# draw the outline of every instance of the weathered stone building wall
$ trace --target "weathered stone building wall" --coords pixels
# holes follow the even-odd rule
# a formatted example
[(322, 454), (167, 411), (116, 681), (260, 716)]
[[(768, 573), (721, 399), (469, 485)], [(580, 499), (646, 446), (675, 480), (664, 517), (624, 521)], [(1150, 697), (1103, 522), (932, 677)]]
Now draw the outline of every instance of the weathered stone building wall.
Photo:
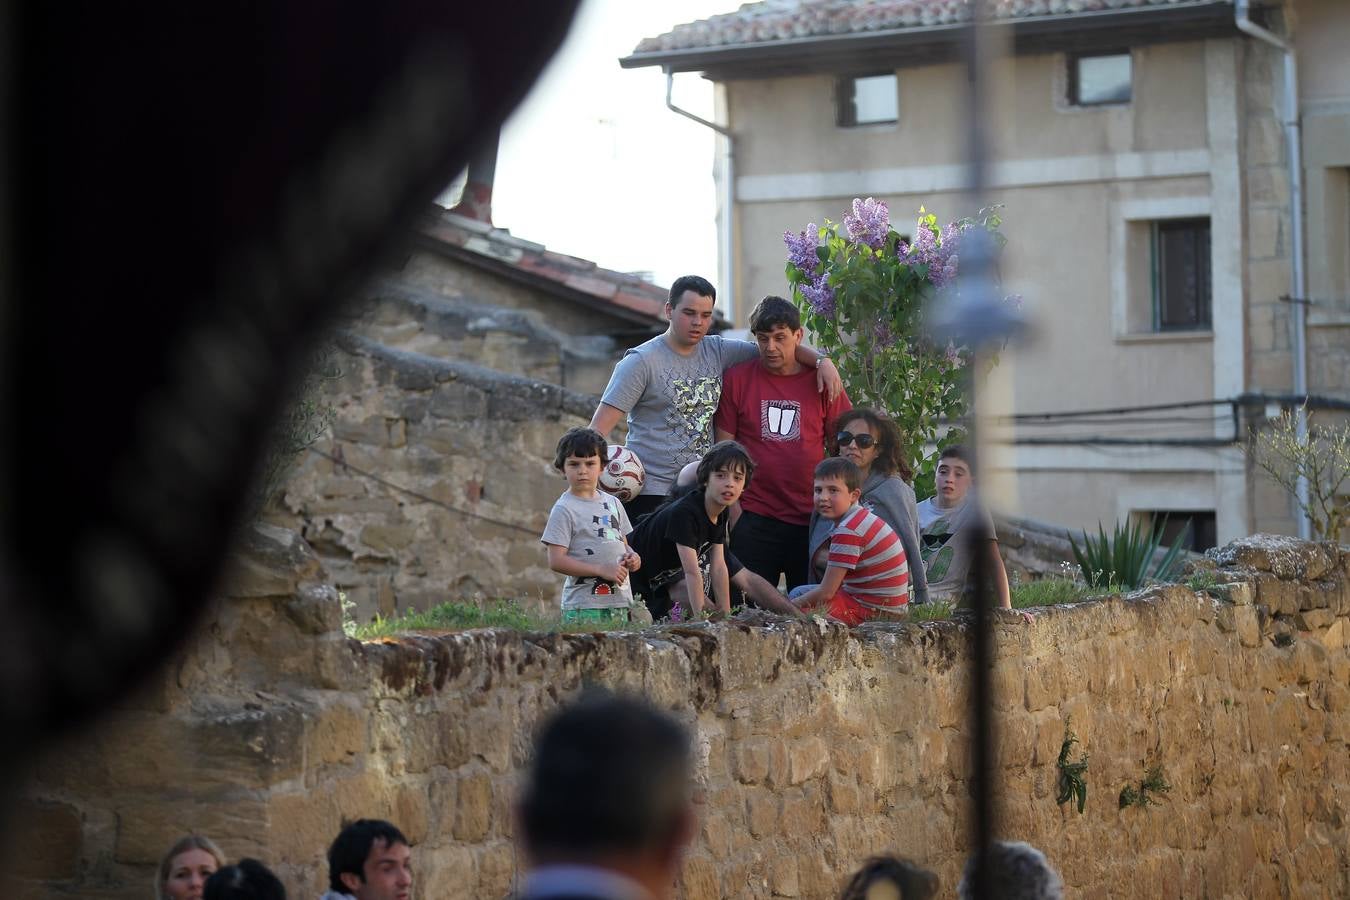
[(469, 363), (451, 362), (425, 353), (398, 349), (349, 332), (338, 339), (340, 379), (327, 389), (338, 414), (332, 432), (301, 458), (267, 520), (300, 531), (313, 546), (334, 583), (354, 604), (357, 618), (423, 608), (453, 599), (507, 597), (541, 605), (554, 601), (558, 584), (538, 541), (552, 503), (565, 488), (564, 478), (551, 467), (557, 440), (567, 428), (588, 423), (595, 399), (551, 384)]
[[(145, 897), (153, 859), (181, 832), (196, 828), (215, 836), (232, 856), (254, 853), (275, 866), (297, 898), (318, 895), (324, 849), (344, 816), (388, 816), (414, 840), (418, 899), (503, 897), (519, 871), (510, 810), (537, 721), (588, 682), (639, 692), (682, 718), (696, 733), (701, 827), (681, 874), (681, 897), (831, 897), (846, 874), (870, 853), (895, 850), (938, 870), (950, 894), (966, 851), (969, 731), (966, 724), (968, 627), (960, 622), (857, 628), (761, 619), (603, 635), (545, 635), (488, 631), (361, 644), (340, 637), (335, 593), (305, 544), (281, 529), (255, 534), (223, 601), (160, 679), (95, 730), (41, 755), (14, 820), (6, 897)], [(997, 779), (1003, 802), (998, 834), (1040, 845), (1063, 872), (1072, 897), (1341, 897), (1350, 893), (1350, 767), (1346, 746), (1350, 701), (1350, 551), (1262, 538), (1223, 551), (1221, 600), (1176, 586), (1040, 612), (1031, 626), (1012, 616), (996, 624)], [(1090, 756), (1086, 813), (1055, 804), (1056, 759), (1068, 723)], [(1118, 809), (1117, 796), (1156, 764), (1173, 787), (1155, 806)]]

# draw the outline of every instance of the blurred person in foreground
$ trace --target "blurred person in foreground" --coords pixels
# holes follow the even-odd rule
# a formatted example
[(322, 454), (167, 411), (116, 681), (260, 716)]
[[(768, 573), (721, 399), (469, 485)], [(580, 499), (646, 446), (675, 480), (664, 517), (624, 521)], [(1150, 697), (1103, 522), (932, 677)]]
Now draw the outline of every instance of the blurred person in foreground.
[(203, 900), (286, 900), (286, 892), (282, 883), (273, 872), (256, 859), (244, 858), (239, 863), (221, 868), (208, 879), (203, 894)]
[(328, 853), (330, 889), (320, 900), (409, 900), (413, 880), (410, 844), (402, 832), (390, 822), (376, 819), (360, 819), (345, 825), (331, 845)]
[(661, 900), (672, 897), (681, 855), (693, 836), (695, 817), (692, 802), (692, 765), (689, 733), (673, 718), (640, 701), (594, 692), (556, 714), (541, 730), (518, 809), (519, 830), (530, 869), (518, 900)]
[[(989, 847), (989, 878), (990, 896), (1005, 900), (1063, 900), (1063, 882), (1044, 854), (1027, 843), (1019, 842), (993, 841)], [(967, 861), (957, 891), (959, 900), (976, 900), (973, 884), (976, 858), (973, 854)]]
[(155, 900), (202, 900), (205, 884), (210, 876), (225, 865), (225, 857), (219, 847), (206, 836), (191, 834), (183, 837), (173, 844), (162, 858), (156, 873), (155, 888)]
[(855, 873), (840, 895), (839, 900), (929, 900), (936, 895), (940, 884), (937, 875), (901, 858), (890, 856), (878, 856), (870, 859)]

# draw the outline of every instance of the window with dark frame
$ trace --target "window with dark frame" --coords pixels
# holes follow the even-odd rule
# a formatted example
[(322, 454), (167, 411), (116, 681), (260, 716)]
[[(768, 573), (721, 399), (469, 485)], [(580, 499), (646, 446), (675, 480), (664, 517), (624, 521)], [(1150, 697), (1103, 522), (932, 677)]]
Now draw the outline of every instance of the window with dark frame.
[(1210, 220), (1206, 218), (1154, 221), (1152, 232), (1152, 257), (1154, 312), (1154, 331), (1209, 330), (1211, 322)]
[(1160, 547), (1169, 548), (1178, 537), (1185, 532), (1186, 536), (1182, 541), (1182, 548), (1193, 552), (1200, 553), (1217, 546), (1217, 536), (1216, 515), (1214, 511), (1201, 511), (1151, 510), (1144, 514), (1149, 517), (1148, 525), (1151, 529), (1161, 525), (1161, 536)]
[(887, 72), (866, 75), (841, 77), (836, 80), (836, 106), (838, 127), (846, 127), (895, 123), (898, 119), (898, 81), (895, 72)]
[(1068, 59), (1068, 102), (1076, 106), (1092, 106), (1130, 103), (1132, 96), (1132, 60), (1129, 51), (1118, 51), (1071, 54)]

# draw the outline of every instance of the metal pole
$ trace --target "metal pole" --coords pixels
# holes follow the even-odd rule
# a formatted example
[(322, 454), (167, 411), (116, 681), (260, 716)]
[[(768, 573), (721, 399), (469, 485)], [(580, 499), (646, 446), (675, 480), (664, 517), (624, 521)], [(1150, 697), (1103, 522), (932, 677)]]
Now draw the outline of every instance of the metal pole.
[[(985, 555), (990, 537), (985, 531), (981, 516), (975, 516), (976, 527), (968, 534), (975, 588), (971, 683), (973, 741), (972, 764), (974, 812), (973, 848), (977, 861), (974, 872), (973, 895), (977, 898), (993, 897), (988, 858), (995, 808), (991, 753), (994, 738), (992, 716), (991, 671), (994, 651), (990, 626), (988, 571)], [(989, 47), (985, 0), (975, 0), (973, 7), (974, 19), (966, 45), (968, 85), (967, 135), (969, 162), (969, 194), (977, 211), (982, 205), (987, 181), (984, 124), (984, 87)], [(967, 369), (971, 425), (968, 438), (972, 472), (982, 472), (979, 459), (977, 388), (975, 373), (980, 369), (978, 345)], [(981, 242), (987, 257), (975, 259), (975, 289), (984, 291), (993, 260), (987, 258), (988, 242)]]
[[(974, 226), (961, 236), (959, 290), (929, 308), (927, 318), (928, 336), (940, 345), (950, 341), (971, 351), (973, 359), (966, 369), (966, 388), (970, 406), (968, 443), (974, 473), (981, 472), (978, 456), (979, 435), (976, 379), (982, 353), (993, 345), (1004, 344), (1023, 329), (1022, 317), (1001, 302), (997, 282), (997, 248), (985, 229)], [(987, 557), (993, 536), (978, 523), (966, 534), (972, 558), (971, 575), (975, 579), (970, 684), (971, 769), (973, 808), (972, 850), (976, 859), (971, 881), (972, 895), (979, 898), (996, 896), (989, 872), (987, 852), (992, 839), (998, 799), (993, 777), (992, 754), (995, 732), (992, 711), (991, 669), (995, 659)], [(966, 193), (977, 209), (984, 205), (988, 166), (984, 110), (988, 80), (987, 66), (997, 55), (987, 11), (987, 0), (972, 0), (973, 22), (966, 30), (966, 65), (968, 81), (967, 137), (969, 163)]]

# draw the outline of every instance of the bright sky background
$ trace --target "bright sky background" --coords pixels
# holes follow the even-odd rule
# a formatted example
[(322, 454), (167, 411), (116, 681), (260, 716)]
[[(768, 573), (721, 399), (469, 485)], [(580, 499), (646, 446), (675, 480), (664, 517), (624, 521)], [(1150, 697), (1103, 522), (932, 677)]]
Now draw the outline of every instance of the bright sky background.
[[(663, 287), (680, 275), (694, 273), (717, 279), (716, 190), (712, 176), (715, 163), (714, 132), (665, 108), (665, 77), (659, 68), (621, 69), (617, 59), (630, 54), (642, 38), (662, 34), (674, 26), (738, 8), (740, 0), (668, 0), (658, 3), (623, 0), (584, 0), (565, 42), (527, 98), (502, 130), (493, 197), (493, 222), (516, 236), (618, 271), (649, 271)], [(695, 73), (675, 76), (674, 103), (706, 119), (713, 119), (713, 85)], [(449, 206), (458, 197), (459, 183), (440, 201)]]

